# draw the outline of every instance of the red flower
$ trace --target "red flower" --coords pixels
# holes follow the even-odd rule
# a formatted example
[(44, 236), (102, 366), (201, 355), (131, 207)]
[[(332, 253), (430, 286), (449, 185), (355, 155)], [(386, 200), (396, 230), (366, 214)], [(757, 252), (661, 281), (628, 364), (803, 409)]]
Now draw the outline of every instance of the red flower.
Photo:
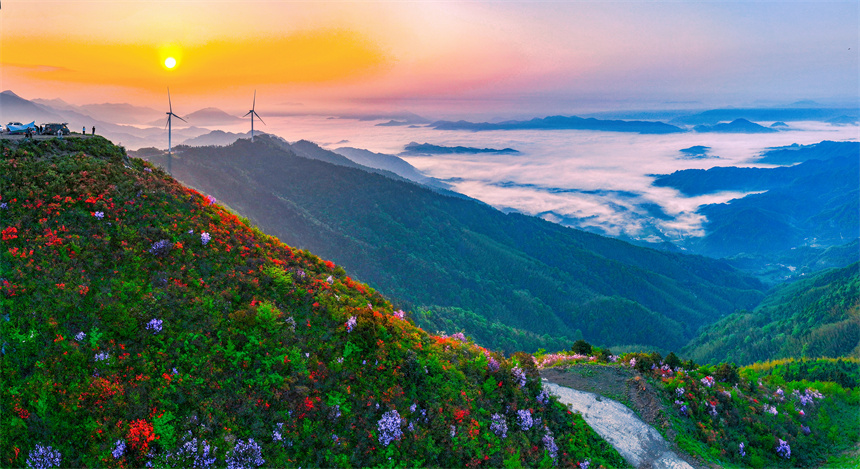
[(13, 226), (9, 226), (11, 227), (8, 227), (2, 231), (2, 240), (5, 240), (3, 241), (14, 239), (18, 237), (17, 234), (17, 228)]

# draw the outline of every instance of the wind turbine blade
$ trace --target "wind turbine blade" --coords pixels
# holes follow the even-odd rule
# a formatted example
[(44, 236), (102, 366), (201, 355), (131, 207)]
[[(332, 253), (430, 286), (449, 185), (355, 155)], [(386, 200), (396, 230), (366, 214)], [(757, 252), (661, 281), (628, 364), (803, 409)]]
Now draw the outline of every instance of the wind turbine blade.
[(164, 128), (167, 129), (168, 126), (170, 122), (170, 117), (169, 115), (165, 124)]
[(256, 94), (256, 89), (254, 92), (254, 97), (252, 105), (252, 110), (256, 109), (255, 108)]
[(254, 110), (250, 111), (241, 117), (243, 117), (243, 118), (248, 116), (249, 115), (253, 112), (253, 111)]
[(174, 114), (175, 117), (187, 123), (187, 121), (181, 117), (177, 115)]
[(171, 114), (172, 112), (172, 104), (170, 96), (169, 88), (168, 86), (168, 91), (169, 107)]
[(262, 122), (265, 124), (265, 123), (261, 117), (254, 111), (254, 115)]

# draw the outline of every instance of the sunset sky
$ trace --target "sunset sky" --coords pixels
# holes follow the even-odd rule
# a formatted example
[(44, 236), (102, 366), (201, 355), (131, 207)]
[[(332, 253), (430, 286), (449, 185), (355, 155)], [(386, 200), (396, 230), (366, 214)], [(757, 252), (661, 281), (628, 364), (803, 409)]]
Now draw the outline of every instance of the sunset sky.
[[(75, 104), (122, 102), (161, 108), (167, 86), (188, 108), (214, 106), (227, 110), (246, 109), (253, 90), (272, 107), (286, 113), (326, 109), (404, 109), (416, 112), (505, 112), (514, 109), (535, 114), (624, 107), (629, 108), (777, 104), (803, 100), (842, 104), (858, 102), (858, 50), (860, 46), (858, 2), (725, 1), (530, 2), (266, 1), (60, 1), (6, 0), (0, 11), (0, 86), (27, 98), (60, 98)], [(171, 70), (163, 64), (169, 56), (177, 61)]]

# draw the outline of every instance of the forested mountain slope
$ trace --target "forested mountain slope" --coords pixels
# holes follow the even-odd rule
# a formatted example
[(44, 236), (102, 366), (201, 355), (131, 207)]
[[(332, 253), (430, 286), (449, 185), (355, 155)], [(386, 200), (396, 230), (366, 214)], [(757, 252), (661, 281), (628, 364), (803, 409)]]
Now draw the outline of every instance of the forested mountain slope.
[(739, 311), (709, 326), (684, 349), (683, 353), (696, 361), (714, 363), (725, 361), (744, 365), (759, 361), (784, 358), (851, 357), (860, 357), (860, 273), (860, 263), (855, 263), (847, 267), (826, 271), (815, 276), (777, 287), (752, 311)]
[[(651, 344), (666, 348), (681, 347), (698, 328), (738, 309), (753, 307), (762, 297), (761, 284), (718, 261), (651, 250), (522, 215), (503, 213), (480, 202), (441, 195), (416, 184), (297, 156), (280, 142), (259, 138), (253, 143), (243, 139), (228, 147), (188, 148), (172, 162), (175, 177), (220, 199), (283, 241), (332, 259), (385, 294), (421, 307), (459, 307), (505, 325), (542, 335), (562, 336), (569, 340), (582, 336), (599, 344)], [(515, 351), (520, 345), (504, 339), (487, 344)]]

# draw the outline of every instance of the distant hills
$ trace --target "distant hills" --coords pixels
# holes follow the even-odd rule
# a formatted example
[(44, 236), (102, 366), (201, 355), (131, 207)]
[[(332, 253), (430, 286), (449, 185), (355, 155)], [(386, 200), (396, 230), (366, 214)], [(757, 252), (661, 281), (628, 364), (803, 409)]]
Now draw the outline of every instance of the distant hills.
[(480, 148), (460, 146), (443, 146), (426, 143), (418, 144), (420, 143), (412, 142), (405, 146), (404, 151), (400, 154), (405, 155), (419, 155), (442, 154), (477, 154), (481, 153), (502, 154), (515, 154), (520, 151), (510, 148), (499, 149), (485, 148)]
[(720, 123), (712, 125), (698, 125), (694, 127), (694, 131), (701, 133), (771, 133), (778, 132), (777, 128), (765, 127), (742, 118), (738, 118), (728, 123)]
[[(495, 323), (549, 337), (584, 338), (600, 344), (658, 344), (662, 347), (679, 347), (693, 336), (698, 327), (735, 310), (754, 306), (761, 297), (761, 284), (718, 261), (656, 251), (564, 227), (537, 218), (503, 213), (477, 201), (446, 196), (410, 182), (347, 167), (301, 157), (301, 153), (327, 153), (307, 142), (297, 147), (272, 138), (260, 138), (253, 144), (243, 139), (227, 147), (184, 148), (173, 163), (174, 175), (188, 184), (217, 197), (284, 241), (335, 260), (382, 292), (416, 307), (458, 307), (486, 318), (488, 327)], [(512, 351), (521, 348), (513, 336), (494, 336), (488, 345)], [(450, 323), (467, 330), (462, 324), (447, 322), (436, 327), (450, 331)]]
[[(245, 121), (245, 119), (229, 114), (222, 110), (212, 107), (208, 107), (191, 113), (187, 115), (183, 116), (190, 124), (200, 126), (206, 126), (229, 125)], [(163, 125), (163, 123), (158, 122), (159, 125)]]
[[(672, 187), (689, 196), (725, 191), (758, 192), (723, 204), (713, 204), (700, 207), (698, 212), (706, 216), (706, 236), (689, 240), (682, 244), (693, 252), (716, 257), (729, 257), (740, 266), (771, 272), (774, 265), (784, 263), (793, 269), (804, 266), (796, 263), (810, 258), (809, 249), (823, 253), (826, 249), (854, 242), (860, 237), (860, 142), (822, 142), (816, 145), (796, 146), (768, 150), (759, 161), (771, 163), (804, 161), (794, 166), (770, 168), (715, 167), (707, 170), (685, 170), (658, 177), (653, 183), (658, 186)], [(793, 273), (783, 269), (781, 275), (787, 276)]]
[(754, 311), (739, 311), (705, 328), (701, 334), (683, 349), (683, 354), (699, 362), (715, 363), (720, 362), (733, 362), (744, 365), (759, 361), (787, 358), (846, 357), (860, 357), (860, 276), (860, 264), (856, 263), (844, 268), (834, 269), (775, 288)]
[[(231, 144), (241, 138), (250, 138), (250, 131), (243, 133), (226, 132), (219, 130), (214, 130), (207, 134), (200, 135), (196, 137), (188, 139), (182, 142), (183, 145), (194, 146), (204, 146), (217, 145), (222, 146)], [(264, 134), (265, 132), (255, 131), (255, 136)]]
[(791, 107), (773, 108), (769, 107), (757, 108), (732, 108), (708, 110), (698, 113), (679, 116), (672, 118), (668, 123), (680, 125), (712, 125), (722, 122), (732, 121), (738, 119), (743, 119), (755, 122), (762, 122), (819, 121), (826, 122), (832, 120), (838, 123), (855, 121), (860, 115), (860, 111), (856, 108), (840, 108), (818, 107), (813, 106), (806, 107)]
[(644, 134), (660, 134), (684, 132), (685, 130), (675, 126), (661, 122), (609, 120), (601, 120), (594, 118), (584, 118), (573, 116), (551, 116), (543, 118), (536, 118), (526, 121), (513, 120), (496, 123), (485, 122), (481, 123), (475, 123), (462, 120), (457, 122), (447, 121), (438, 121), (431, 123), (430, 127), (441, 130), (464, 130), (477, 131), (500, 130), (550, 130), (554, 129), (575, 130), (591, 130), (621, 132), (634, 132)]

